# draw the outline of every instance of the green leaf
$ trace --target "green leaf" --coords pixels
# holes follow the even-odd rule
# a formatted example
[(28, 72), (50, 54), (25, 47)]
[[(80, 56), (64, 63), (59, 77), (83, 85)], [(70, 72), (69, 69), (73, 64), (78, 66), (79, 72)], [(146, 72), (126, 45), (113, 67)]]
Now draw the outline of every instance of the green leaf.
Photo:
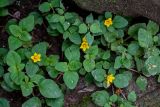
[(68, 65), (69, 69), (69, 70), (74, 71), (75, 71), (81, 68), (82, 65), (81, 62), (75, 60), (71, 60), (73, 61), (70, 61)]
[(9, 73), (5, 73), (3, 77), (4, 79), (5, 84), (10, 88), (14, 90), (19, 90), (19, 86), (18, 86), (12, 81), (10, 77), (10, 73), (8, 72)]
[(104, 90), (100, 91), (98, 91), (94, 92), (91, 96), (92, 97), (92, 101), (97, 105), (101, 107), (103, 106), (108, 102), (109, 98), (109, 94)]
[(135, 56), (136, 66), (138, 71), (142, 71), (142, 70), (144, 67), (144, 61), (136, 57)]
[(87, 30), (87, 25), (83, 23), (79, 25), (79, 33), (83, 34), (87, 32), (88, 28)]
[(33, 97), (31, 98), (22, 104), (22, 107), (42, 107), (41, 102), (41, 100), (37, 97)]
[(123, 28), (127, 26), (128, 25), (128, 21), (126, 19), (121, 16), (115, 16), (113, 20), (113, 26), (116, 28)]
[[(17, 50), (17, 52), (20, 56), (22, 61), (23, 60), (27, 58), (30, 58), (30, 55), (28, 54), (31, 54), (30, 50), (27, 49), (29, 48), (21, 48)], [(29, 55), (29, 56), (28, 57), (28, 55)]]
[(150, 75), (155, 75), (159, 73), (160, 73), (160, 56), (150, 56), (145, 62), (145, 66)]
[(129, 35), (132, 36), (137, 36), (138, 34), (138, 32), (140, 28), (144, 28), (145, 29), (146, 28), (146, 24), (144, 23), (138, 23), (136, 24), (135, 24), (129, 27), (128, 32)]
[(70, 26), (70, 28), (68, 29), (71, 34), (76, 33), (77, 33), (78, 29), (78, 27), (76, 26)]
[(36, 74), (30, 77), (30, 81), (36, 84), (38, 84), (43, 80), (45, 79), (42, 75)]
[(130, 68), (132, 67), (132, 60), (125, 58), (122, 60), (122, 63), (124, 67), (129, 69)]
[(43, 19), (40, 13), (35, 11), (33, 12), (32, 12), (28, 15), (33, 15), (34, 17), (35, 26), (36, 25), (42, 25), (43, 21)]
[(125, 102), (121, 103), (120, 107), (135, 107), (132, 103), (128, 101), (123, 101)]
[(66, 12), (64, 15), (65, 18), (68, 22), (73, 23), (74, 23), (77, 18), (79, 18), (77, 14), (78, 13), (70, 12)]
[(140, 90), (145, 91), (147, 86), (147, 79), (145, 77), (141, 76), (139, 76), (136, 81), (136, 83)]
[(103, 61), (98, 61), (100, 62), (97, 62), (95, 67), (96, 69), (100, 69), (103, 68)]
[(104, 69), (96, 69), (91, 72), (93, 76), (96, 81), (100, 82), (104, 81), (106, 73)]
[(93, 23), (90, 27), (90, 31), (93, 33), (101, 33), (102, 31), (101, 27), (100, 29), (100, 25), (99, 21), (97, 21)]
[(140, 55), (140, 47), (138, 43), (136, 42), (131, 42), (133, 43), (129, 44), (128, 49), (128, 53), (132, 55), (136, 56)]
[(50, 55), (50, 56), (46, 58), (44, 63), (45, 63), (46, 66), (55, 66), (55, 65), (59, 60), (59, 56), (57, 55)]
[(87, 16), (86, 19), (86, 23), (89, 24), (93, 23), (94, 19), (92, 14), (91, 14)]
[(105, 40), (110, 43), (115, 41), (116, 40), (116, 36), (119, 34), (116, 32), (106, 32), (104, 35)]
[(103, 106), (106, 107), (111, 107), (111, 105), (107, 103)]
[(47, 31), (49, 35), (49, 36), (53, 36), (54, 37), (59, 36), (60, 33), (56, 30), (58, 29), (52, 29), (51, 26), (48, 26)]
[(63, 107), (64, 105), (64, 97), (59, 97), (61, 98), (51, 99), (46, 99), (46, 102), (49, 107)]
[(19, 39), (26, 42), (31, 41), (32, 37), (28, 32), (24, 31), (22, 31), (21, 36), (20, 35)]
[(73, 42), (73, 43), (79, 45), (77, 44), (81, 44), (81, 39), (80, 35), (76, 32), (72, 33), (69, 37), (70, 41)]
[(110, 56), (110, 51), (105, 51), (102, 56), (102, 59), (106, 60), (110, 58), (111, 54)]
[(122, 65), (122, 57), (121, 56), (117, 56), (115, 60), (114, 67), (115, 69), (119, 69)]
[(80, 21), (82, 20), (78, 18), (76, 19), (75, 20), (75, 21), (73, 25), (78, 26), (83, 22)]
[(150, 31), (152, 35), (154, 35), (158, 33), (159, 29), (159, 25), (156, 23), (150, 20), (148, 24), (147, 25), (147, 31)]
[(57, 13), (61, 15), (63, 15), (65, 11), (64, 9), (60, 8), (56, 8)]
[(55, 69), (61, 72), (65, 72), (68, 71), (68, 66), (67, 62), (59, 62), (55, 65)]
[(0, 7), (4, 7), (9, 5), (13, 3), (15, 0), (0, 0)]
[(58, 23), (54, 24), (54, 25), (59, 33), (63, 34), (64, 33), (64, 29), (62, 24), (61, 23)]
[(74, 60), (78, 60), (79, 62), (80, 58), (80, 52), (79, 47), (75, 45), (72, 45), (66, 49), (65, 48), (65, 52), (64, 52), (66, 57), (69, 61)]
[(8, 68), (8, 71), (13, 72), (21, 72), (24, 68), (25, 64), (19, 64), (11, 66)]
[(24, 72), (18, 71), (12, 71), (10, 75), (10, 77), (12, 80), (13, 81), (18, 85), (20, 85), (22, 82), (25, 76)]
[(137, 97), (135, 91), (133, 91), (129, 93), (128, 97), (127, 97), (129, 101), (134, 102), (136, 101)]
[(86, 73), (85, 69), (83, 68), (82, 67), (79, 71), (80, 76), (81, 75), (85, 75)]
[(65, 40), (70, 37), (68, 36), (71, 36), (71, 33), (67, 31), (63, 33), (63, 39)]
[(20, 37), (22, 32), (22, 28), (16, 25), (10, 25), (9, 28), (9, 30), (13, 36), (18, 37)]
[(91, 35), (90, 32), (85, 35), (87, 41), (90, 46), (91, 46), (94, 40), (94, 36)]
[(91, 72), (95, 67), (95, 61), (94, 60), (86, 59), (85, 59), (83, 63), (84, 68), (87, 72)]
[(21, 87), (23, 97), (24, 96), (28, 96), (32, 93), (34, 84), (31, 82), (26, 82), (28, 83), (22, 82), (20, 87)]
[(0, 107), (10, 107), (10, 105), (8, 100), (4, 98), (0, 98)]
[(8, 9), (2, 8), (0, 8), (0, 16), (5, 16), (9, 15)]
[(140, 28), (138, 32), (138, 41), (140, 46), (144, 48), (148, 48), (152, 46), (153, 44), (153, 39), (151, 33), (147, 31), (144, 29)]
[(66, 22), (63, 23), (63, 26), (65, 31), (70, 27), (70, 23), (66, 21)]
[(115, 76), (114, 85), (118, 88), (124, 88), (128, 86), (129, 85), (130, 77), (129, 79), (127, 74), (118, 74)]
[(49, 12), (51, 8), (51, 4), (47, 2), (43, 2), (43, 3), (39, 5), (39, 9), (42, 13)]
[(60, 15), (58, 14), (51, 14), (46, 17), (46, 18), (49, 23), (56, 23), (60, 21)]
[(2, 77), (4, 73), (4, 69), (3, 66), (0, 66), (0, 77)]
[(66, 86), (70, 89), (74, 89), (76, 86), (78, 82), (79, 78), (79, 76), (77, 72), (69, 71), (67, 72), (65, 72), (63, 76), (63, 79)]
[(34, 16), (32, 15), (31, 15), (27, 16), (27, 17), (22, 19), (19, 23), (19, 26), (24, 30), (30, 32), (34, 29)]
[(18, 53), (17, 53), (14, 51), (9, 51), (6, 58), (6, 61), (9, 66), (13, 66), (21, 63), (21, 58)]
[(54, 7), (60, 7), (61, 1), (62, 0), (48, 0), (52, 5)]
[(41, 54), (42, 55), (46, 55), (46, 52), (48, 47), (48, 43), (46, 42), (41, 42), (37, 44), (32, 48), (32, 53), (36, 53), (34, 52)]
[(55, 67), (48, 66), (46, 69), (48, 73), (51, 78), (56, 78), (58, 76), (59, 72), (59, 71), (56, 70)]
[(110, 97), (110, 101), (114, 103), (118, 100), (118, 96), (115, 94), (114, 94)]
[(9, 36), (8, 41), (9, 49), (11, 50), (15, 50), (22, 46), (22, 42), (17, 38), (13, 36)]
[(25, 67), (26, 72), (28, 76), (32, 76), (36, 74), (37, 73), (39, 69), (38, 65), (30, 61), (30, 62), (27, 63)]
[(160, 49), (154, 46), (150, 48), (148, 48), (146, 49), (144, 55), (145, 58), (147, 58), (151, 56), (159, 56), (160, 54)]
[(109, 69), (111, 65), (112, 64), (107, 61), (103, 61), (103, 64), (102, 65), (104, 69)]
[(41, 83), (40, 81), (39, 88), (40, 92), (44, 97), (49, 98), (57, 98), (61, 96), (62, 94), (62, 92), (58, 85), (52, 80), (48, 79), (43, 80)]
[(110, 12), (105, 12), (105, 17), (106, 19), (111, 18), (112, 18), (112, 13)]
[(86, 53), (93, 57), (96, 57), (98, 54), (98, 46), (96, 44), (95, 46), (91, 46)]
[(1, 82), (1, 86), (5, 91), (9, 92), (13, 92), (14, 90), (9, 87), (4, 81)]
[[(62, 45), (62, 49), (61, 49), (63, 53), (68, 47), (70, 47), (72, 43), (69, 42), (71, 41), (66, 40), (64, 41), (63, 41)], [(76, 45), (72, 45), (75, 46), (76, 46)], [(79, 46), (77, 46), (77, 47), (78, 47)]]

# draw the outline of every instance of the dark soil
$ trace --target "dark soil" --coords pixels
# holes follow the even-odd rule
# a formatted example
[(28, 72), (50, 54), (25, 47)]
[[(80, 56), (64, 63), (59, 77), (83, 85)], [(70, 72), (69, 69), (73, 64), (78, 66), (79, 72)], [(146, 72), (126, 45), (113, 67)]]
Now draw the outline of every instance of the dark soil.
[(6, 91), (0, 88), (0, 98), (3, 97), (1, 98), (6, 98), (10, 103), (11, 107), (21, 107), (22, 103), (27, 99), (23, 97), (20, 91), (16, 91), (9, 93), (11, 92), (6, 92)]

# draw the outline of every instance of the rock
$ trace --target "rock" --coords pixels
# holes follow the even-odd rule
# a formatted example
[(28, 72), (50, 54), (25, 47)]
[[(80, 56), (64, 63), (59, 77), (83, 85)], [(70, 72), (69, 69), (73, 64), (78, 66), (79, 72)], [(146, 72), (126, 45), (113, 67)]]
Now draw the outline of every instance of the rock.
[(136, 17), (141, 16), (146, 17), (150, 19), (155, 21), (160, 24), (160, 16), (159, 12), (160, 8), (160, 4), (159, 0), (71, 0), (73, 1), (80, 7), (83, 9), (90, 11), (92, 11), (98, 13), (103, 13), (105, 11), (110, 11), (114, 13), (121, 14), (127, 16), (131, 16)]
[(160, 87), (158, 83), (157, 82), (156, 78), (152, 77), (147, 78), (148, 82), (148, 85), (145, 91), (138, 90), (140, 89), (137, 87), (135, 80), (136, 81), (137, 76), (134, 74), (133, 73), (133, 78), (130, 83), (130, 84), (126, 89), (126, 93), (128, 93), (132, 91), (135, 91), (138, 97), (136, 103), (137, 107), (160, 107), (160, 96), (159, 98), (160, 94)]

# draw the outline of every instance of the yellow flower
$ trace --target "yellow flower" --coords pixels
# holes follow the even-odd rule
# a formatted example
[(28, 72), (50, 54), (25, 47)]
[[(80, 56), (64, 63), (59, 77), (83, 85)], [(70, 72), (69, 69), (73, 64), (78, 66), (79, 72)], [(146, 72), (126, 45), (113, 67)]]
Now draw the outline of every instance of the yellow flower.
[(88, 42), (82, 42), (81, 47), (80, 45), (80, 49), (82, 49), (83, 51), (87, 51), (85, 50), (89, 49), (89, 45)]
[(113, 82), (115, 80), (115, 76), (114, 78), (113, 74), (108, 75), (106, 76), (106, 80), (107, 86), (110, 86)]
[(36, 53), (35, 52), (33, 56), (31, 56), (32, 61), (35, 63), (41, 61), (41, 54)]
[(80, 47), (80, 49), (82, 49), (83, 51), (87, 51), (85, 50), (89, 49), (89, 45), (85, 36), (82, 38), (82, 43)]
[(109, 18), (105, 20), (104, 25), (108, 27), (112, 25), (113, 24), (112, 19), (113, 18)]

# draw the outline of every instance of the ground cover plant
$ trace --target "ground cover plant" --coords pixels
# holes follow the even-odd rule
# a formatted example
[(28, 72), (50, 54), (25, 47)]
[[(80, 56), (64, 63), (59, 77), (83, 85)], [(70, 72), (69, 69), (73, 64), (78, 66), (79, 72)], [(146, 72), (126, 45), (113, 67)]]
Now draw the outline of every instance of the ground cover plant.
[[(160, 54), (159, 45), (160, 47), (159, 25), (150, 20), (146, 23), (136, 23), (131, 25), (131, 19), (129, 18), (107, 12), (101, 15), (95, 17), (93, 14), (89, 14), (86, 18), (83, 18), (76, 13), (67, 11), (61, 0), (47, 0), (39, 4), (36, 11), (31, 13), (19, 20), (13, 19), (8, 20), (5, 27), (5, 31), (8, 35), (8, 44), (6, 48), (0, 47), (0, 76), (1, 80), (0, 82), (1, 88), (9, 93), (17, 91), (23, 95), (27, 100), (23, 102), (22, 107), (64, 107), (64, 98), (66, 91), (75, 89), (80, 78), (84, 77), (87, 84), (95, 84), (98, 90), (91, 94), (92, 101), (98, 106), (103, 107), (136, 107), (135, 102), (137, 98), (136, 92), (134, 90), (125, 94), (121, 91), (128, 86), (133, 78), (133, 72), (136, 73), (136, 83), (140, 90), (144, 91), (147, 86), (147, 77), (156, 76), (159, 83), (160, 81)], [(60, 49), (62, 54), (55, 54), (49, 51), (51, 47), (50, 43), (44, 40), (36, 42), (33, 42), (32, 32), (37, 26), (41, 26), (45, 23), (46, 25), (46, 29), (42, 29), (47, 31), (48, 35), (54, 38), (61, 38), (59, 42), (62, 43)], [(7, 9), (6, 6), (13, 2), (9, 0), (8, 1), (0, 3), (0, 12), (1, 16), (8, 15), (7, 10), (3, 11), (3, 9)], [(0, 98), (0, 107), (12, 107), (5, 98)]]

